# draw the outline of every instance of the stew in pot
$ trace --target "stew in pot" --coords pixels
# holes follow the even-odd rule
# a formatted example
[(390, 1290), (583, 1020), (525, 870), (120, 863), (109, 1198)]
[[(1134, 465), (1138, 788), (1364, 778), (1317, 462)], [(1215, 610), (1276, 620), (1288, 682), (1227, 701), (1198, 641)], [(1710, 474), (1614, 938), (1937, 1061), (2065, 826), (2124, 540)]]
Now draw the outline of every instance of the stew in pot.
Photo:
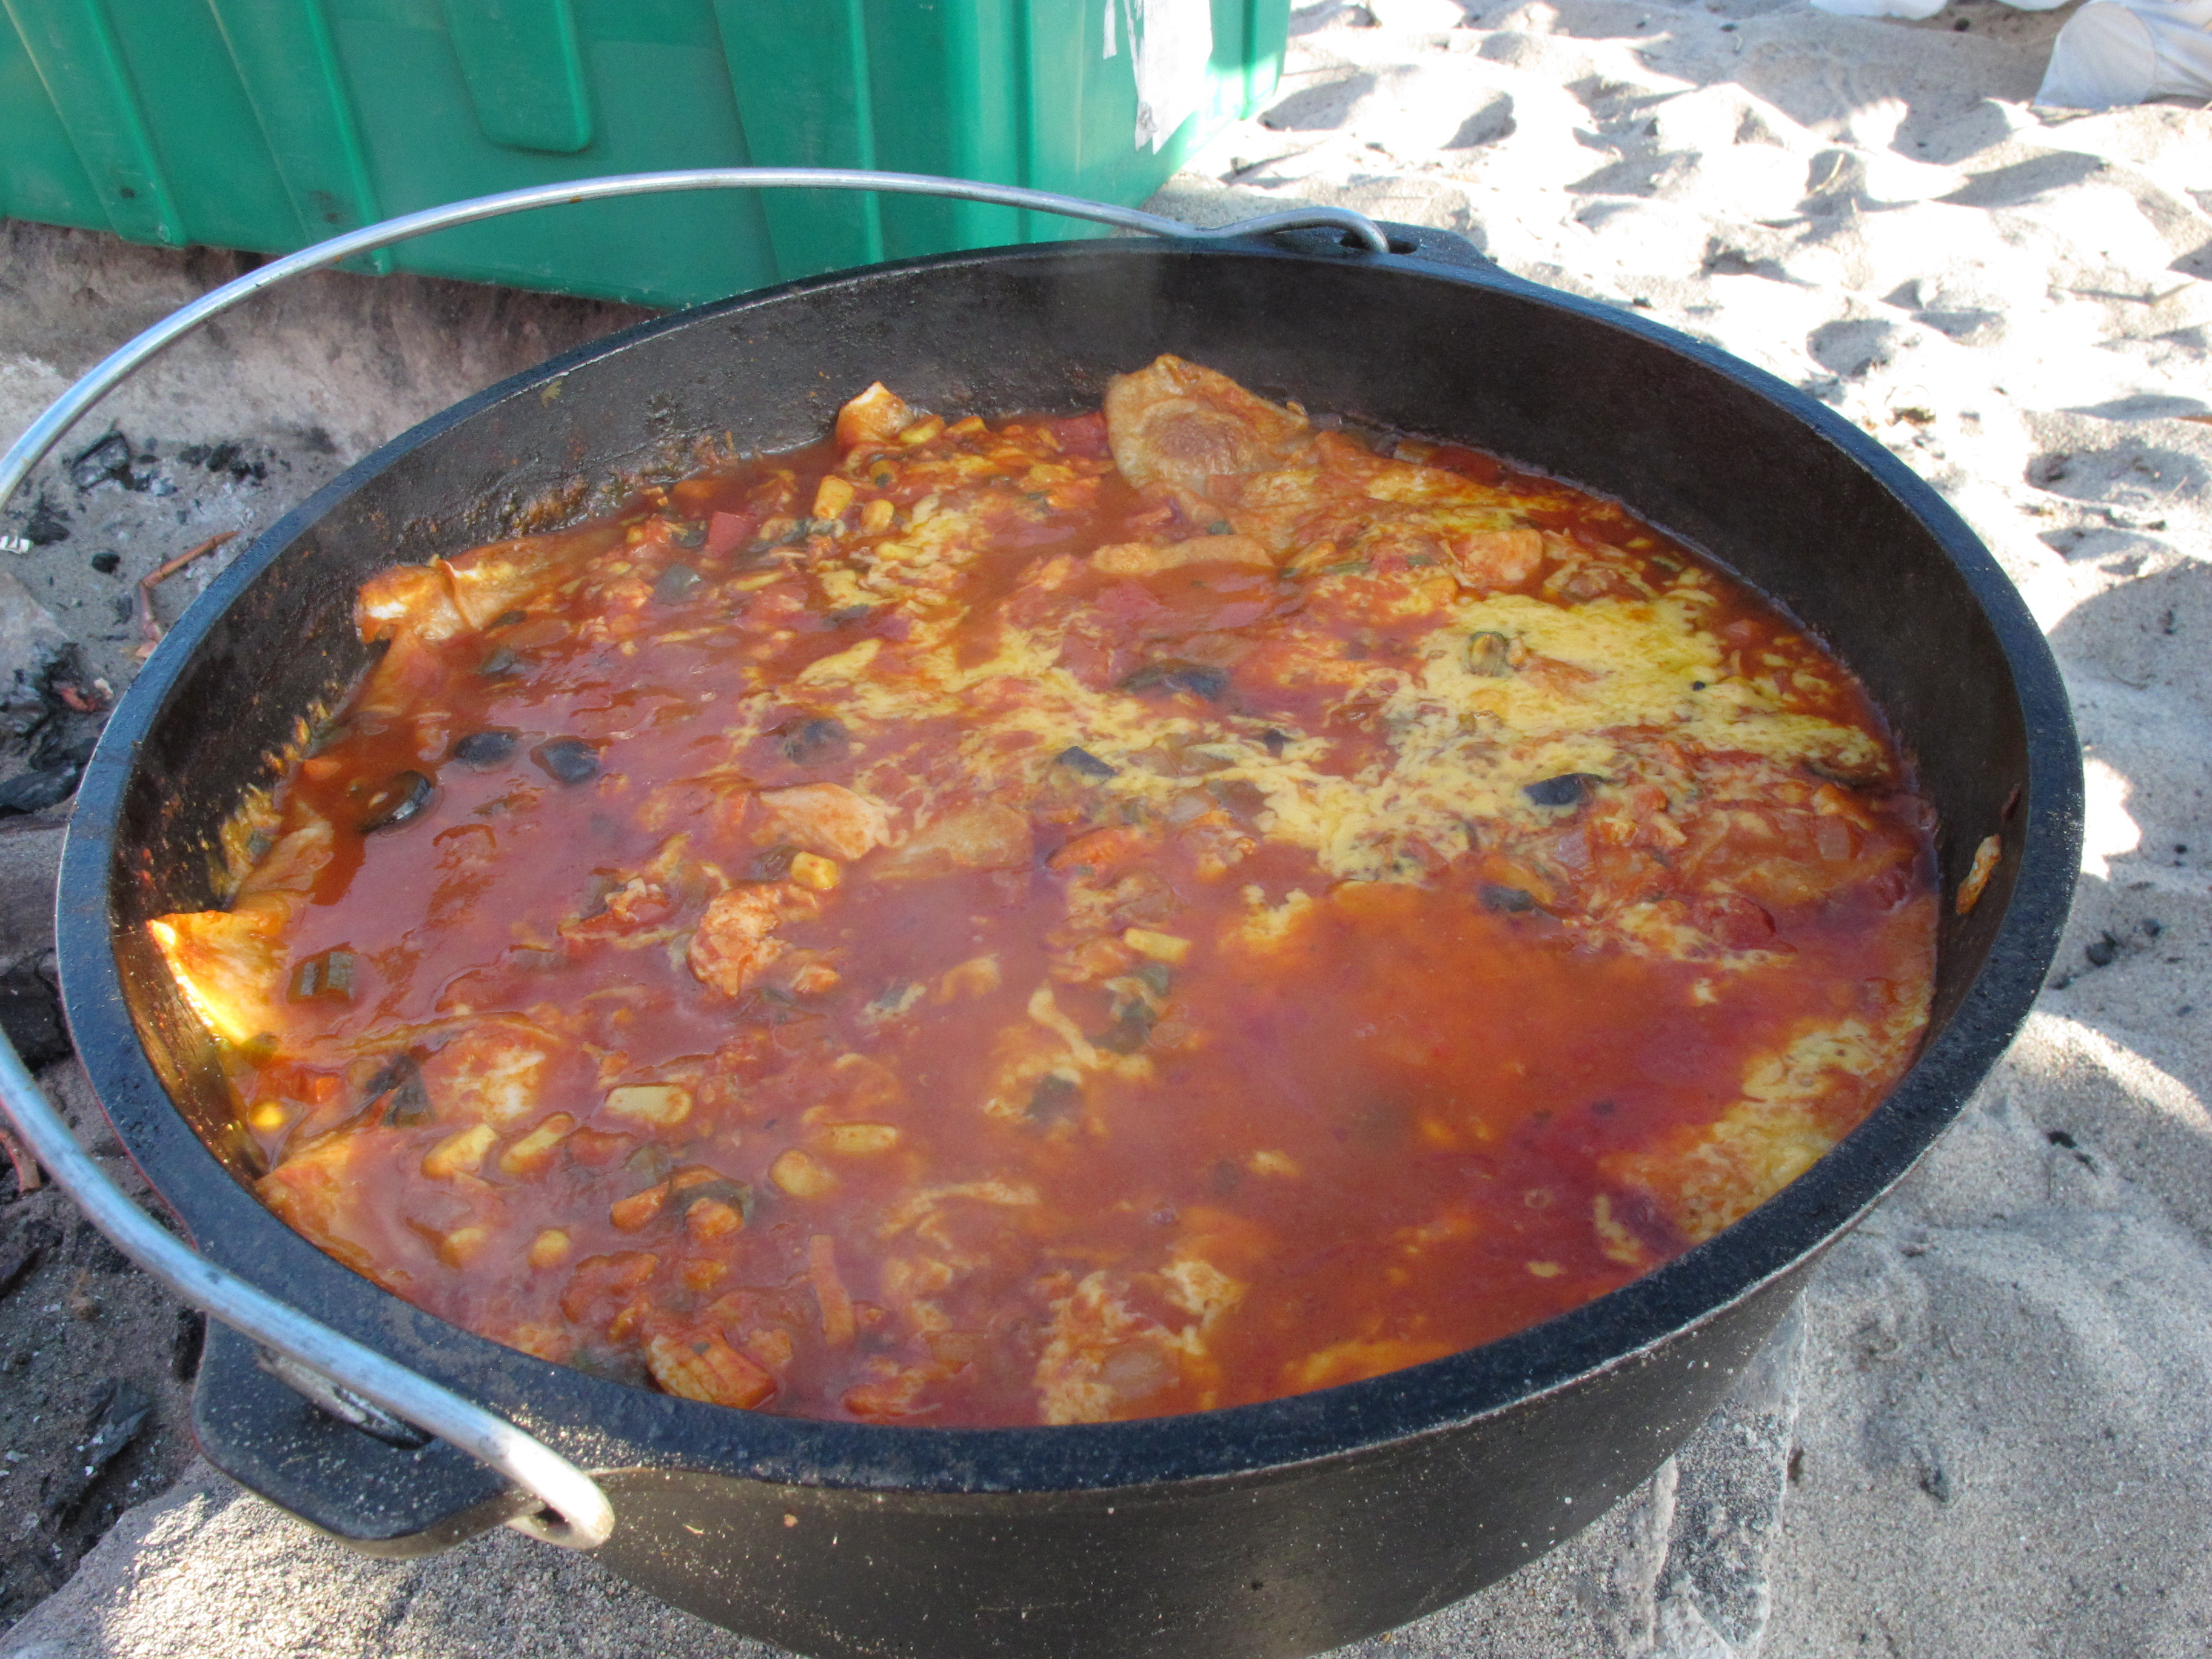
[(234, 824), (231, 904), (151, 924), (186, 996), (220, 1042), (270, 1206), (307, 1237), (403, 1297), (512, 1346), (696, 1399), (812, 1417), (961, 1425), (1079, 1422), (1204, 1409), (1333, 1386), (1467, 1348), (1577, 1306), (1717, 1231), (1795, 1177), (1869, 1112), (1910, 1061), (1927, 1014), (1935, 950), (1929, 813), (1862, 688), (1775, 606), (1615, 505), (1463, 448), (1360, 434), (1167, 356), (1115, 381), (1097, 414), (947, 422), (872, 386), (811, 451), (711, 462), (597, 522), (382, 573), (358, 597), (374, 668)]

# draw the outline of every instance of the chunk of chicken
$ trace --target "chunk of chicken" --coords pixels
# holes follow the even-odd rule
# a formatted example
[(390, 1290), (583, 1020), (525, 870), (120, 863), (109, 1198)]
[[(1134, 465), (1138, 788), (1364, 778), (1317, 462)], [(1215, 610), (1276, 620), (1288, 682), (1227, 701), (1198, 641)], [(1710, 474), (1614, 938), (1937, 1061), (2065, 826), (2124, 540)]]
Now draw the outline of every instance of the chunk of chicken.
[(838, 448), (843, 452), (894, 442), (915, 416), (910, 406), (878, 381), (842, 407), (835, 426)]
[(382, 573), (362, 586), (356, 606), (356, 629), (365, 641), (403, 632), (432, 641), (484, 627), (508, 611), (543, 602), (558, 587), (580, 574), (597, 556), (621, 542), (627, 526), (619, 522), (492, 543), (425, 566), (401, 566)]
[(558, 1045), (551, 1036), (526, 1021), (513, 1018), (485, 1022), (463, 1032), (422, 1064), (422, 1079), (440, 1121), (463, 1123), (479, 1121), (499, 1129), (513, 1126), (537, 1109)]
[(889, 816), (882, 805), (838, 783), (807, 783), (761, 792), (757, 799), (772, 831), (807, 852), (849, 861), (890, 841)]
[(786, 883), (751, 883), (733, 886), (718, 896), (707, 908), (688, 947), (687, 958), (691, 972), (703, 985), (734, 999), (757, 982), (790, 947), (774, 931), (802, 890)]
[(1090, 557), (1092, 568), (1110, 576), (1141, 577), (1197, 563), (1223, 562), (1273, 569), (1276, 557), (1267, 547), (1249, 537), (1218, 533), (1163, 545), (1139, 543), (1117, 544), (1099, 547)]
[(1267, 402), (1216, 372), (1164, 353), (1145, 370), (1114, 378), (1104, 401), (1109, 442), (1116, 467), (1133, 487), (1173, 495), (1194, 517), (1209, 518), (1230, 498), (1216, 489), (1216, 480), (1284, 467), (1302, 457), (1311, 443), (1312, 429), (1304, 416)]
[(961, 870), (1011, 870), (1027, 866), (1034, 856), (1033, 830), (1026, 815), (1004, 804), (986, 800), (955, 809), (927, 826), (876, 867), (878, 878), (887, 879), (923, 878), (950, 874)]
[(284, 836), (242, 884), (229, 909), (176, 914), (151, 920), (147, 927), (189, 1005), (213, 1034), (230, 1042), (242, 1042), (279, 1028), (277, 1011), (285, 985), (283, 933), (333, 853), (334, 828), (319, 818)]
[(1050, 1333), (1032, 1377), (1042, 1420), (1049, 1425), (1109, 1421), (1183, 1381), (1183, 1361), (1195, 1346), (1193, 1334), (1177, 1333), (1130, 1305), (1131, 1285), (1121, 1275), (1101, 1269), (1087, 1274), (1067, 1292), (1053, 1299)]

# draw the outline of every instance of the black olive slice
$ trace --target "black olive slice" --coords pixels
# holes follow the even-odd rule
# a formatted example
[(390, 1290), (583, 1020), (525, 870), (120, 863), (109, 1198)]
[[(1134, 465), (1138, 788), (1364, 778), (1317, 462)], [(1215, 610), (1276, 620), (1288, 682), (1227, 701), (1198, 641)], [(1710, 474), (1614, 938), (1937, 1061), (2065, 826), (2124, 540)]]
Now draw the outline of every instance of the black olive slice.
[(1509, 914), (1528, 912), (1534, 908), (1534, 899), (1528, 890), (1520, 888), (1499, 884), (1486, 884), (1480, 890), (1480, 897), (1485, 907), (1492, 911)]
[(1054, 757), (1055, 763), (1066, 766), (1082, 775), (1097, 779), (1109, 778), (1117, 775), (1119, 769), (1079, 746), (1070, 746)]
[(1601, 776), (1586, 773), (1567, 773), (1523, 786), (1522, 793), (1534, 805), (1549, 807), (1565, 807), (1578, 805), (1587, 799), (1592, 789), (1606, 781)]
[(750, 1184), (712, 1172), (678, 1171), (671, 1184), (671, 1197), (674, 1203), (687, 1212), (691, 1205), (709, 1199), (726, 1204), (749, 1220), (756, 1202), (756, 1194)]
[(665, 605), (678, 604), (690, 597), (702, 584), (703, 580), (696, 570), (687, 565), (677, 563), (667, 568), (657, 580), (652, 591), (653, 602)]
[(463, 735), (453, 746), (452, 758), (475, 769), (489, 769), (506, 763), (513, 756), (520, 744), (520, 733), (510, 728), (490, 728)]
[(409, 769), (400, 771), (371, 793), (365, 801), (360, 827), (364, 833), (373, 833), (398, 828), (422, 815), (432, 804), (436, 792), (430, 780), (421, 772)]
[(562, 784), (574, 785), (588, 781), (600, 774), (600, 764), (597, 750), (586, 741), (570, 736), (550, 739), (532, 751), (532, 760), (549, 775)]
[(624, 1172), (637, 1183), (636, 1190), (642, 1190), (666, 1179), (674, 1162), (666, 1149), (656, 1144), (648, 1143), (640, 1146), (628, 1157), (623, 1165)]
[(838, 764), (846, 759), (849, 752), (849, 735), (842, 722), (832, 717), (816, 717), (787, 722), (775, 730), (782, 753), (794, 764), (809, 768)]
[(757, 883), (776, 882), (786, 879), (794, 860), (802, 849), (790, 843), (779, 843), (756, 854), (747, 866), (746, 880)]
[(1209, 702), (1218, 702), (1225, 693), (1230, 681), (1226, 671), (1215, 666), (1172, 660), (1163, 660), (1146, 665), (1124, 678), (1117, 689), (1134, 694), (1157, 690), (1190, 693)]
[(1502, 678), (1512, 673), (1510, 659), (1512, 642), (1503, 633), (1486, 630), (1474, 634), (1469, 640), (1466, 663), (1470, 672), (1482, 677)]
[(1043, 1076), (1034, 1087), (1025, 1114), (1033, 1121), (1049, 1123), (1079, 1109), (1084, 1095), (1079, 1085), (1055, 1072)]
[(403, 1051), (394, 1054), (368, 1081), (366, 1103), (370, 1110), (380, 1113), (385, 1124), (398, 1127), (416, 1127), (430, 1121), (434, 1113), (418, 1063), (411, 1053)]

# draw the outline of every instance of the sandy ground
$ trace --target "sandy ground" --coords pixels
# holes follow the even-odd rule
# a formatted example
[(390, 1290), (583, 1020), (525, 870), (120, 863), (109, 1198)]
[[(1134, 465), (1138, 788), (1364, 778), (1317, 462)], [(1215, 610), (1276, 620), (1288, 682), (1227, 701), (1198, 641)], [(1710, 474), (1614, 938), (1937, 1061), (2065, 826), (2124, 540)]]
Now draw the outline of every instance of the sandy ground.
[[(1923, 25), (1828, 18), (1802, 3), (1328, 0), (1299, 8), (1284, 91), (1261, 118), (1224, 133), (1154, 204), (1208, 222), (1303, 200), (1459, 230), (1515, 272), (1629, 307), (1719, 344), (1830, 401), (1931, 480), (1988, 542), (2051, 635), (2081, 720), (2093, 805), (2082, 883), (2057, 969), (2014, 1052), (1919, 1172), (1823, 1266), (1795, 1334), (1681, 1456), (1582, 1540), (1473, 1601), (1357, 1650), (1367, 1656), (1498, 1656), (2198, 1655), (2212, 1608), (2212, 113), (2171, 103), (2087, 117), (2028, 106), (2063, 16), (1963, 0)], [(0, 1309), (0, 1620), (21, 1613), (106, 1533), (73, 1577), (0, 1641), (0, 1659), (213, 1654), (761, 1653), (630, 1593), (589, 1565), (504, 1534), (420, 1567), (363, 1563), (310, 1539), (203, 1468), (161, 1501), (114, 1516), (185, 1463), (177, 1311), (104, 1264), (52, 1197), (18, 1200), (0, 1174), (0, 1256), (35, 1237), (41, 1250)], [(331, 276), (180, 350), (112, 412), (127, 445), (75, 480), (66, 466), (106, 430), (88, 427), (45, 476), (42, 507), (0, 525), (36, 545), (0, 556), (0, 633), (74, 684), (124, 683), (138, 637), (130, 583), (220, 530), (252, 530), (386, 435), (499, 375), (629, 319), (615, 308), (440, 284)], [(176, 256), (27, 227), (0, 244), (0, 434), (10, 433), (102, 349), (237, 268), (228, 255)], [(36, 879), (64, 806), (0, 823), (0, 1009), (37, 1013)], [(14, 710), (0, 776), (65, 767), (83, 723), (47, 702)], [(75, 1481), (121, 1380), (149, 1402), (131, 1453)], [(167, 617), (213, 563), (163, 590)]]

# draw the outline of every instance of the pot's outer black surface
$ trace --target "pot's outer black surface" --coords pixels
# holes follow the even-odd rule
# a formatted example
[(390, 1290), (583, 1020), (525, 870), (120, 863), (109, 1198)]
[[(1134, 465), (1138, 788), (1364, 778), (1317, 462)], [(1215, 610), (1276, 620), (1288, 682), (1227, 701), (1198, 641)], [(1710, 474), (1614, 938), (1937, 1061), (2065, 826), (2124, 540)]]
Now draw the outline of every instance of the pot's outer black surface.
[[(2056, 947), (2079, 857), (2080, 758), (2057, 672), (2034, 623), (1986, 552), (1929, 489), (1832, 411), (1730, 358), (1640, 320), (1489, 270), (1345, 252), (1311, 238), (1298, 248), (1106, 243), (953, 256), (790, 287), (647, 325), (499, 386), (394, 441), (270, 530), (187, 613), (118, 708), (82, 786), (64, 866), (58, 926), (65, 1002), (81, 1054), (121, 1139), (204, 1251), (310, 1313), (507, 1414), (608, 1478), (618, 1523), (600, 1559), (672, 1601), (812, 1654), (1270, 1656), (1309, 1653), (1407, 1620), (1487, 1583), (1580, 1527), (1639, 1480), (1711, 1411), (1791, 1297), (1812, 1257), (1911, 1167), (2013, 1036)], [(349, 623), (353, 592), (368, 573), (586, 511), (570, 482), (676, 465), (702, 434), (772, 450), (818, 439), (840, 403), (876, 379), (945, 414), (1096, 406), (1108, 377), (1170, 349), (1310, 407), (1492, 450), (1607, 494), (1721, 558), (1790, 607), (1860, 672), (1917, 761), (1938, 809), (1944, 897), (1934, 1024), (1922, 1058), (1887, 1103), (1807, 1175), (1737, 1226), (1620, 1291), (1510, 1340), (1353, 1386), (1229, 1412), (1056, 1430), (947, 1431), (803, 1423), (635, 1391), (484, 1342), (376, 1289), (289, 1231), (252, 1198), (205, 1044), (145, 939), (147, 917), (215, 902), (215, 831), (313, 708), (337, 701), (365, 659)], [(210, 1454), (250, 1485), (378, 1553), (419, 1553), (506, 1512), (498, 1482), (443, 1447), (404, 1452), (303, 1410), (231, 1340), (211, 1342), (197, 1410)], [(1960, 917), (1948, 902), (1983, 837), (1996, 832), (2005, 855), (1978, 908)]]

